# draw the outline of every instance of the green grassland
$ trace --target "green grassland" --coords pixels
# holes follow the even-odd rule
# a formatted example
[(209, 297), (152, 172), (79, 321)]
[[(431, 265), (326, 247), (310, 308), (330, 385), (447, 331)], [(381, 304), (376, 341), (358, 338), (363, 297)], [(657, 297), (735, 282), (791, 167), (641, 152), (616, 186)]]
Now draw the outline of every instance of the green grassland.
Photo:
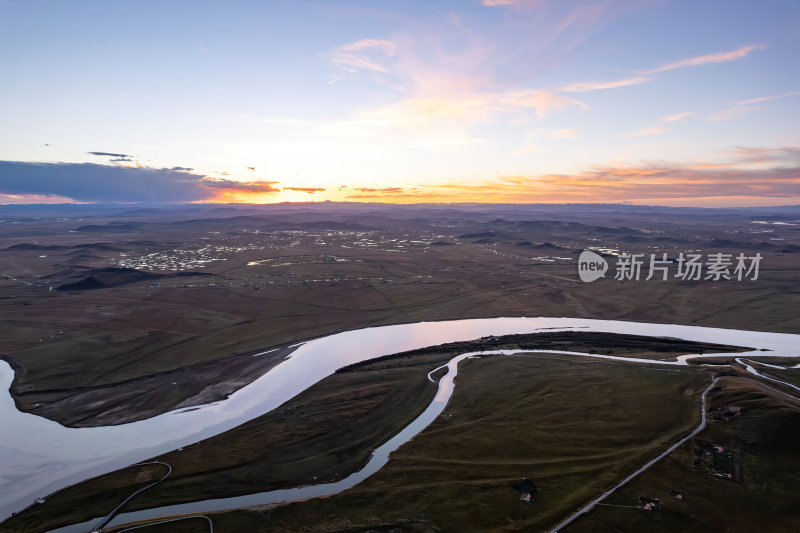
[[(744, 217), (732, 221), (714, 216), (689, 223), (684, 218), (604, 215), (602, 231), (543, 221), (522, 224), (530, 234), (507, 233), (514, 224), (486, 213), (485, 224), (447, 213), (436, 220), (395, 220), (376, 229), (283, 231), (257, 230), (258, 220), (145, 225), (129, 231), (103, 230), (104, 220), (92, 220), (93, 230), (72, 232), (82, 222), (64, 219), (19, 221), (1, 236), (0, 313), (4, 327), (0, 353), (17, 371), (11, 392), (19, 408), (72, 426), (119, 424), (172, 409), (219, 399), (268, 371), (280, 357), (250, 357), (257, 352), (345, 330), (415, 321), (500, 316), (566, 316), (683, 324), (795, 333), (800, 327), (796, 230), (790, 227), (769, 228), (783, 240), (780, 246), (759, 241), (767, 238)], [(334, 497), (273, 509), (255, 509), (213, 515), (219, 531), (295, 530), (328, 531), (538, 530), (672, 441), (696, 423), (699, 392), (715, 369), (699, 367), (668, 369), (540, 354), (535, 356), (466, 361), (447, 414), (401, 450), (386, 468), (353, 490)], [(223, 494), (228, 495), (338, 477), (364, 462), (370, 450), (419, 412), (434, 393), (424, 374), (454, 353), (446, 349), (378, 361), (338, 374), (258, 421), (167, 456), (176, 465), (173, 477), (131, 502), (131, 508)], [(577, 279), (576, 261), (579, 250), (595, 244), (634, 251), (763, 251), (759, 281), (615, 281), (611, 270), (606, 279), (584, 284)], [(60, 493), (0, 527), (10, 531), (43, 531), (58, 524), (99, 515), (142, 483), (120, 471)], [(118, 263), (121, 257), (180, 257), (185, 249), (211, 248), (214, 261), (199, 267), (206, 275), (156, 278), (117, 284), (94, 290), (48, 290)], [(601, 342), (567, 339), (549, 348), (669, 359), (682, 352), (635, 344), (606, 349)], [(533, 506), (519, 503), (508, 487), (525, 474), (542, 488)], [(165, 531), (206, 531), (201, 521), (158, 526)], [(763, 368), (764, 373), (797, 383), (794, 372)], [(489, 229), (498, 237), (478, 240), (464, 236)], [(764, 408), (765, 420), (793, 421)], [(275, 451), (285, 435), (296, 446)], [(718, 238), (733, 239), (729, 250), (713, 243)], [(370, 426), (346, 418), (349, 412), (358, 413)], [(739, 418), (761, 428), (745, 411)], [(530, 244), (548, 241), (558, 245), (544, 248)], [(594, 214), (581, 222), (600, 223)]]
[[(768, 367), (761, 366), (756, 364), (755, 368), (763, 375), (778, 379), (785, 382), (790, 383), (796, 386), (800, 386), (800, 369), (784, 369), (784, 370)], [(775, 387), (782, 387), (782, 385), (773, 383), (771, 385)], [(787, 388), (790, 392), (796, 393), (796, 391), (792, 391)]]
[[(463, 467), (477, 487), (485, 485), (504, 494), (509, 489), (505, 482), (495, 486), (482, 479), (520, 475), (515, 466), (532, 473), (566, 471), (571, 488), (565, 492), (551, 481), (548, 497), (554, 514), (562, 504), (597, 489), (596, 483), (577, 488), (599, 472), (606, 472), (597, 482), (602, 485), (690, 427), (697, 415), (690, 409), (709, 374), (701, 369), (672, 370), (548, 354), (496, 356), (462, 362), (455, 394), (441, 424), (437, 434), (454, 433), (423, 454), (455, 454), (447, 469)], [(660, 358), (681, 353), (736, 349), (729, 346), (699, 344), (679, 340), (587, 332), (548, 332), (446, 344), (369, 361), (333, 374), (275, 410), (233, 430), (159, 457), (174, 468), (171, 477), (138, 496), (125, 507), (126, 511), (202, 499), (222, 497), (336, 480), (365, 464), (371, 451), (406, 425), (426, 407), (437, 390), (426, 374), (458, 353), (480, 349), (533, 347)], [(44, 531), (55, 526), (100, 516), (115, 506), (107, 502), (121, 499), (137, 488), (115, 473), (75, 485), (4, 523), (8, 531)], [(608, 440), (594, 453), (586, 437), (602, 425), (608, 419)], [(476, 466), (456, 452), (462, 440), (470, 445)], [(407, 472), (421, 485), (430, 465), (421, 471)], [(414, 516), (401, 514), (392, 520), (416, 522)], [(647, 442), (635, 444), (642, 431), (646, 433)], [(503, 459), (507, 451), (515, 456), (509, 462)], [(486, 430), (483, 441), (476, 440)]]
[[(461, 369), (456, 390), (445, 413), (426, 430), (393, 454), (389, 464), (362, 484), (339, 495), (268, 509), (247, 510), (212, 516), (218, 527), (257, 531), (366, 531), (380, 524), (410, 531), (421, 521), (434, 531), (536, 531), (547, 527), (689, 431), (699, 420), (697, 409), (700, 392), (709, 381), (710, 373), (699, 369), (667, 369), (571, 358), (557, 355), (539, 354), (530, 356), (498, 357), (466, 361)], [(524, 475), (540, 487), (534, 504), (521, 503), (510, 487)]]
[[(646, 424), (640, 424), (636, 431), (614, 432), (628, 406), (596, 406), (596, 426), (581, 415), (579, 428), (569, 428), (569, 419), (543, 416), (528, 425), (496, 423), (502, 416), (483, 401), (497, 398), (479, 396), (478, 381), (492, 377), (485, 366), (478, 374), (470, 371), (490, 361), (468, 361), (446, 415), (394, 455), (392, 462), (365, 483), (337, 496), (274, 508), (248, 509), (212, 515), (215, 525), (226, 530), (351, 532), (388, 529), (398, 531), (546, 531), (558, 514), (547, 512), (554, 499), (568, 499), (571, 492), (587, 501), (601, 492), (609, 470), (615, 470), (616, 480), (624, 476), (617, 466), (602, 465), (602, 451), (609, 462), (613, 452), (605, 447), (606, 439), (619, 438), (616, 449), (633, 451), (630, 461), (634, 463), (648, 437)], [(800, 401), (748, 378), (732, 376), (722, 378), (709, 398), (709, 411), (737, 405), (741, 414), (726, 420), (710, 419), (707, 428), (694, 438), (564, 529), (566, 533), (628, 531), (724, 531), (732, 533), (794, 531), (800, 529), (800, 512), (794, 502), (800, 480), (796, 467), (796, 451), (800, 442)], [(653, 385), (654, 368), (626, 367), (626, 371), (639, 371), (650, 379), (618, 373), (614, 377), (613, 393), (589, 390), (593, 398), (626, 399), (625, 388)], [(579, 371), (574, 384), (556, 382), (557, 387), (534, 395), (536, 408), (553, 408), (546, 395), (573, 405), (584, 394)], [(715, 478), (702, 447), (719, 444), (732, 453), (733, 480)], [(525, 473), (541, 487), (532, 505), (518, 502), (508, 487)], [(634, 402), (645, 400), (637, 414), (651, 415), (664, 408), (637, 394)], [(663, 508), (645, 512), (638, 503), (639, 496), (659, 498)], [(524, 412), (534, 410), (519, 397), (513, 415), (504, 418), (520, 422)], [(662, 401), (678, 392), (674, 382), (660, 391)], [(528, 439), (525, 452), (509, 442), (522, 434)], [(683, 389), (684, 398), (697, 398), (697, 389)], [(560, 363), (574, 365), (603, 364), (572, 360)], [(688, 422), (697, 411), (687, 407), (684, 420)], [(669, 496), (676, 489), (685, 496), (681, 501)], [(557, 456), (569, 456), (568, 463), (558, 465)], [(574, 414), (565, 412), (563, 404), (556, 406), (560, 415)], [(602, 377), (592, 372), (593, 386)], [(580, 440), (592, 444), (576, 449)], [(552, 465), (557, 467), (551, 478), (547, 475)], [(562, 514), (578, 505), (565, 505)], [(563, 446), (552, 446), (552, 440), (559, 440)], [(474, 402), (486, 405), (482, 411)], [(530, 456), (538, 451), (538, 461)]]
[[(740, 415), (725, 421), (713, 421), (703, 432), (614, 494), (603, 503), (615, 505), (635, 506), (639, 496), (658, 498), (663, 506), (660, 510), (647, 512), (639, 508), (599, 506), (566, 528), (564, 533), (577, 533), (603, 531), (648, 531), (657, 532), (692, 531), (723, 531), (732, 533), (800, 531), (800, 508), (796, 505), (800, 475), (797, 469), (797, 451), (800, 444), (800, 400), (790, 398), (749, 379), (727, 377), (720, 380), (721, 390), (710, 397), (710, 409), (734, 404), (742, 409)], [(701, 448), (703, 442), (717, 444), (733, 453), (733, 480), (716, 478), (708, 467), (708, 459)], [(682, 490), (685, 499), (677, 500), (669, 495), (672, 490)]]
[(784, 357), (754, 356), (749, 356), (746, 358), (752, 361), (784, 366), (800, 364), (800, 358), (796, 357)]
[[(59, 509), (59, 516), (52, 517), (35, 512), (23, 512), (1, 523), (0, 530), (5, 533), (35, 531), (47, 531), (55, 527), (90, 518), (85, 513), (83, 509), (88, 506), (98, 509), (105, 509), (109, 511), (118, 505), (133, 492), (151, 483), (164, 475), (166, 469), (161, 465), (140, 465), (119, 470), (103, 477), (102, 489), (93, 493), (91, 499), (76, 496), (78, 491), (68, 489), (52, 495), (47, 499), (47, 505)], [(102, 512), (92, 516), (100, 516)]]

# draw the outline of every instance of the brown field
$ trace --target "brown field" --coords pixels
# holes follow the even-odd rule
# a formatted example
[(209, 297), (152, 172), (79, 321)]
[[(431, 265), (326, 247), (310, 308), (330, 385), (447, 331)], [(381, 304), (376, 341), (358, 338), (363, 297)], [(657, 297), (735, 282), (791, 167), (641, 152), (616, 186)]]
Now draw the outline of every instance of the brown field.
[[(19, 370), (12, 391), (20, 408), (71, 424), (92, 425), (123, 422), (179, 406), (201, 403), (209, 395), (191, 378), (165, 374), (203, 363), (222, 397), (243, 384), (241, 377), (225, 375), (231, 357), (348, 329), (412, 321), (497, 316), (567, 316), (624, 319), (791, 332), (800, 330), (800, 298), (797, 281), (800, 254), (794, 252), (795, 230), (790, 226), (770, 226), (770, 233), (739, 215), (726, 218), (707, 216), (693, 226), (668, 213), (646, 217), (611, 212), (597, 215), (605, 226), (587, 225), (592, 213), (562, 211), (559, 218), (581, 222), (498, 222), (496, 214), (419, 212), (420, 220), (388, 208), (378, 214), (324, 212), (286, 213), (278, 226), (269, 210), (259, 217), (201, 219), (188, 222), (177, 214), (47, 218), (19, 221), (0, 234), (0, 286), (0, 315), (7, 326), (0, 350)], [(616, 281), (607, 279), (588, 284), (577, 280), (576, 253), (590, 244), (638, 251), (665, 250), (671, 254), (703, 247), (709, 253), (720, 249), (764, 254), (758, 281)], [(93, 277), (108, 287), (90, 290), (47, 290)], [(107, 267), (133, 267), (161, 278), (98, 272)], [(101, 410), (69, 416), (71, 408), (103, 399)], [(249, 360), (243, 373), (254, 378), (270, 368), (268, 362), (253, 369)], [(509, 211), (508, 220), (536, 220), (536, 213), (525, 216)], [(116, 410), (107, 410), (114, 397), (126, 399)], [(781, 246), (762, 242), (779, 234)], [(206, 274), (175, 277), (196, 271)]]
[[(800, 527), (800, 511), (796, 504), (798, 477), (796, 451), (800, 445), (800, 400), (793, 400), (751, 381), (738, 378), (724, 378), (720, 383), (724, 389), (711, 398), (710, 408), (734, 404), (741, 408), (741, 415), (724, 422), (718, 421), (651, 469), (611, 496), (605, 503), (613, 505), (635, 506), (639, 496), (657, 497), (663, 506), (660, 510), (647, 512), (640, 508), (600, 506), (562, 531), (566, 533), (613, 530), (666, 532), (681, 531), (725, 531), (733, 533), (797, 531)], [(717, 477), (708, 467), (709, 462), (701, 446), (702, 442), (717, 444), (733, 453), (733, 476), (730, 480)], [(672, 499), (670, 492), (677, 489), (685, 495), (683, 500)]]
[[(170, 210), (43, 211), (35, 216), (6, 213), (0, 219), (0, 316), (5, 327), (0, 353), (17, 371), (11, 392), (19, 408), (74, 426), (117, 424), (224, 397), (268, 371), (295, 342), (350, 329), (414, 321), (499, 316), (567, 316), (686, 324), (794, 333), (800, 330), (800, 234), (793, 226), (752, 224), (752, 220), (798, 216), (790, 211), (680, 210), (618, 206), (357, 206), (333, 204), (224, 209), (201, 207)], [(337, 496), (269, 510), (261, 509), (213, 515), (222, 531), (302, 529), (328, 531), (536, 530), (554, 524), (564, 513), (678, 437), (695, 423), (698, 392), (714, 370), (700, 367), (674, 371), (596, 361), (540, 356), (467, 361), (448, 414), (400, 451), (384, 469), (361, 486)], [(401, 369), (393, 359), (333, 376), (314, 398), (301, 396), (240, 432), (232, 431), (168, 456), (176, 467), (175, 476), (132, 502), (132, 507), (300, 484), (321, 473), (330, 480), (364, 462), (368, 450), (413, 417), (433, 394), (423, 374), (440, 355)], [(720, 252), (764, 256), (758, 280), (699, 281), (667, 280), (614, 281), (613, 256), (607, 279), (585, 284), (577, 278), (577, 254), (591, 245), (638, 253)], [(21, 515), (0, 529), (33, 531), (83, 518), (143, 483), (124, 470), (52, 497), (37, 516)], [(711, 427), (733, 427), (744, 422), (780, 436), (764, 445), (779, 455), (783, 432), (794, 416), (764, 389), (763, 406)], [(521, 505), (507, 487), (523, 474), (535, 479), (542, 490), (533, 506)], [(262, 452), (265, 443), (303, 442), (302, 450), (265, 459)], [(615, 347), (620, 353), (663, 359), (674, 355), (645, 347)], [(692, 524), (699, 512), (723, 521), (725, 514), (702, 506), (670, 524)], [(554, 345), (550, 348), (607, 353), (594, 342)], [(188, 521), (159, 527), (171, 531), (205, 530), (205, 524)], [(789, 482), (760, 455), (750, 467), (771, 469), (782, 488)], [(607, 518), (593, 514), (570, 527), (590, 529)], [(797, 383), (794, 371), (764, 370), (767, 374)], [(604, 507), (595, 511), (629, 517), (628, 509)], [(374, 430), (349, 440), (359, 421)], [(773, 494), (781, 507), (792, 495), (782, 489)], [(346, 413), (357, 413), (353, 427), (339, 423)], [(725, 394), (744, 384), (727, 377)], [(742, 484), (743, 491), (737, 505), (758, 487)], [(250, 355), (274, 347), (285, 350), (254, 358)], [(774, 463), (791, 472), (788, 457)], [(718, 437), (736, 443), (736, 431)]]
[[(217, 528), (226, 531), (304, 531), (338, 533), (357, 531), (547, 531), (556, 521), (612, 484), (670, 439), (664, 435), (686, 433), (696, 422), (697, 392), (711, 374), (695, 371), (682, 372), (644, 367), (607, 368), (621, 364), (538, 356), (468, 361), (447, 412), (428, 429), (393, 455), (391, 463), (360, 486), (335, 496), (277, 507), (249, 508), (209, 515)], [(740, 409), (735, 417), (710, 420), (707, 429), (562, 530), (568, 533), (607, 531), (728, 531), (734, 533), (756, 531), (794, 531), (800, 527), (800, 515), (794, 501), (798, 479), (795, 452), (800, 441), (800, 400), (785, 395), (748, 378), (724, 377), (709, 398), (709, 411), (734, 406)], [(533, 505), (520, 502), (509, 487), (524, 474), (539, 486)], [(661, 508), (647, 512), (638, 501), (641, 496), (660, 500)], [(720, 461), (710, 447), (719, 445), (731, 458)], [(732, 479), (716, 477), (716, 469), (732, 471)], [(201, 531), (186, 524), (173, 530), (179, 532)], [(596, 401), (591, 405), (580, 404), (584, 393)], [(678, 500), (671, 495), (677, 491), (684, 497)]]
[[(499, 349), (546, 348), (661, 358), (668, 354), (736, 349), (730, 346), (709, 345), (669, 339), (656, 339), (637, 336), (587, 332), (545, 332), (537, 334), (512, 335), (473, 342), (459, 342), (387, 356), (348, 367), (325, 379), (273, 411), (230, 431), (156, 458), (171, 465), (173, 470), (169, 478), (138, 496), (125, 507), (126, 511), (203, 499), (224, 497), (337, 480), (365, 465), (370, 452), (404, 427), (424, 409), (432, 399), (437, 388), (427, 379), (427, 373), (456, 355), (467, 351)], [(120, 501), (139, 487), (122, 475), (134, 468), (96, 478), (62, 491), (6, 522), (6, 526), (29, 532), (45, 531), (50, 528), (103, 515), (115, 506), (108, 501)], [(580, 367), (574, 356), (524, 355), (511, 369), (519, 380), (529, 379), (533, 373), (540, 374), (531, 386), (539, 386), (555, 372)], [(489, 356), (486, 362), (499, 365), (502, 371), (510, 371), (505, 357)], [(599, 376), (609, 377), (619, 365), (585, 366), (604, 370)], [(621, 379), (629, 371), (623, 368)], [(491, 379), (500, 374), (491, 372)]]
[[(465, 361), (455, 393), (443, 416), (393, 455), (389, 464), (363, 483), (338, 495), (274, 508), (213, 515), (216, 525), (259, 531), (293, 530), (330, 532), (422, 521), (433, 531), (541, 531), (555, 522), (690, 430), (698, 421), (697, 405), (699, 393), (709, 381), (709, 372), (693, 369), (678, 371), (570, 358), (554, 355), (536, 355)], [(540, 487), (533, 504), (522, 503), (511, 487), (524, 476)]]

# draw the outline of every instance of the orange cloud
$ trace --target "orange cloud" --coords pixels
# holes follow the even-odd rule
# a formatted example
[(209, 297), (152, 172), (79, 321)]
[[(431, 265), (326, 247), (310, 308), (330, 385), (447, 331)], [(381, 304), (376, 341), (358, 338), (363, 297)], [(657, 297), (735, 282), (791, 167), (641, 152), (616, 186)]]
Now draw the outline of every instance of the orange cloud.
[(212, 178), (206, 177), (201, 180), (200, 184), (205, 187), (216, 189), (223, 189), (261, 193), (278, 192), (282, 189), (273, 186), (280, 182), (274, 181), (256, 181), (244, 182), (227, 179)]
[(206, 188), (208, 194), (207, 198), (200, 200), (200, 202), (237, 203), (262, 203), (270, 201), (282, 189), (274, 186), (280, 182), (272, 181), (258, 181), (242, 182), (228, 179), (212, 178), (206, 177), (200, 181), (200, 185)]
[(399, 187), (388, 187), (384, 188), (355, 188), (355, 190), (362, 192), (369, 193), (373, 193), (377, 192), (384, 193), (399, 193), (403, 191), (403, 189)]
[[(707, 199), (715, 205), (724, 205), (724, 198), (731, 198), (731, 205), (746, 205), (747, 198), (766, 206), (764, 198), (800, 198), (800, 148), (744, 148), (738, 147), (730, 153), (734, 160), (724, 163), (699, 163), (691, 165), (649, 165), (600, 167), (572, 174), (517, 175), (503, 176), (474, 183), (441, 183), (421, 186), (412, 191), (419, 199), (426, 196), (431, 201), (462, 202), (539, 202), (552, 203), (575, 202), (630, 202), (669, 203), (673, 205), (698, 205)], [(777, 166), (769, 168), (747, 168), (747, 162), (760, 161), (765, 158)]]
[(311, 194), (313, 194), (317, 192), (321, 192), (326, 191), (326, 188), (308, 187), (284, 187), (283, 190), (286, 190), (298, 192), (305, 192)]
[(227, 203), (269, 203), (287, 199), (281, 193), (285, 191), (306, 193), (311, 195), (327, 191), (325, 187), (277, 187), (278, 181), (263, 181), (239, 182), (232, 180), (219, 180), (205, 179), (202, 183), (207, 186), (212, 183), (208, 190), (209, 196), (200, 202)]
[(443, 194), (434, 192), (401, 192), (403, 193), (383, 194), (369, 194), (349, 195), (345, 196), (346, 199), (361, 200), (379, 200), (390, 201), (393, 203), (413, 203), (422, 200), (427, 200), (431, 201), (442, 200), (449, 202), (453, 200)]

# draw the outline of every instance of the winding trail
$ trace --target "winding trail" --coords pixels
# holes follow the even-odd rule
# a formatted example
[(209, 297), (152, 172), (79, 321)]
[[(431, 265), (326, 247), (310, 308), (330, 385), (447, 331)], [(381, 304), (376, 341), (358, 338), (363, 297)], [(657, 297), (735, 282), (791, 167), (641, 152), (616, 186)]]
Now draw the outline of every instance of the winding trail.
[(703, 391), (701, 399), (701, 420), (697, 427), (690, 433), (664, 451), (631, 474), (616, 485), (609, 489), (558, 524), (552, 529), (552, 533), (556, 533), (571, 523), (583, 514), (588, 512), (614, 492), (651, 467), (700, 432), (706, 427), (706, 405), (707, 395), (711, 389), (715, 386), (720, 377), (716, 377), (712, 381), (710, 385)]
[(156, 525), (174, 522), (192, 519), (199, 519), (201, 518), (207, 520), (209, 527), (210, 533), (214, 533), (213, 524), (209, 516), (204, 515), (192, 515), (194, 516), (181, 517), (153, 522), (145, 524), (129, 527), (118, 531), (117, 533), (122, 533), (134, 530), (148, 527)]
[(152, 464), (160, 464), (166, 466), (168, 470), (166, 474), (161, 478), (135, 491), (124, 500), (120, 504), (104, 517), (94, 526), (94, 530), (99, 530), (106, 526), (120, 511), (124, 505), (125, 505), (136, 496), (146, 490), (160, 483), (172, 474), (172, 467), (168, 463), (156, 460), (153, 461), (139, 463), (130, 466), (142, 466)]
[[(356, 485), (383, 467), (389, 460), (389, 455), (420, 432), (437, 418), (445, 408), (454, 389), (454, 380), (458, 372), (458, 363), (465, 359), (483, 355), (508, 353), (508, 351), (489, 351), (485, 352), (470, 352), (457, 355), (441, 368), (447, 367), (448, 372), (439, 379), (437, 393), (430, 405), (414, 421), (373, 451), (366, 465), (361, 469), (338, 481), (288, 489), (283, 489), (227, 498), (214, 499), (160, 507), (125, 513), (114, 516), (125, 503), (144, 489), (140, 489), (108, 515), (114, 520), (105, 520), (102, 525), (120, 526), (129, 523), (168, 517), (183, 514), (198, 513), (184, 518), (201, 516), (199, 513), (230, 510), (245, 506), (287, 502), (316, 497), (324, 497), (338, 493)], [(76, 533), (86, 531), (95, 520), (53, 529), (50, 533)], [(95, 531), (101, 527), (95, 526)]]
[[(743, 361), (748, 361), (755, 364), (765, 364), (752, 361), (748, 359), (742, 358), (736, 358), (736, 362), (740, 363), (746, 368), (748, 372), (752, 374), (767, 380), (778, 383), (785, 386), (789, 387), (800, 392), (800, 387), (797, 386), (788, 382), (777, 379), (760, 373), (752, 366)], [(774, 368), (787, 369), (786, 367), (782, 367), (775, 365), (766, 365)], [(797, 368), (796, 366), (794, 367), (788, 367), (791, 368)]]
[[(134, 522), (196, 512), (224, 511), (251, 505), (261, 505), (273, 503), (287, 503), (309, 498), (330, 496), (351, 488), (376, 472), (388, 462), (389, 454), (427, 427), (445, 408), (454, 389), (458, 363), (465, 359), (491, 355), (511, 356), (524, 353), (551, 353), (626, 362), (633, 364), (650, 364), (662, 366), (688, 366), (690, 357), (708, 357), (710, 354), (687, 356), (682, 356), (674, 361), (667, 361), (558, 350), (513, 349), (461, 353), (446, 363), (430, 371), (427, 376), (431, 382), (437, 383), (431, 376), (438, 371), (445, 368), (449, 371), (439, 379), (437, 395), (427, 409), (416, 419), (388, 441), (373, 452), (366, 466), (337, 482), (264, 492), (254, 494), (173, 505), (120, 514), (117, 518), (115, 526)], [(648, 469), (702, 431), (707, 426), (707, 395), (721, 378), (715, 377), (701, 395), (700, 422), (695, 429), (625, 478), (558, 524), (551, 532), (557, 532), (597, 505), (617, 490)], [(71, 533), (80, 531), (87, 522), (53, 530), (52, 533)], [(198, 514), (187, 517), (202, 516)]]
[[(498, 318), (415, 323), (368, 328), (344, 332), (306, 342), (291, 356), (262, 377), (231, 395), (229, 399), (188, 410), (172, 411), (146, 420), (118, 426), (91, 428), (66, 428), (46, 419), (17, 410), (10, 395), (0, 395), (0, 409), (6, 430), (0, 434), (0, 495), (0, 517), (19, 509), (38, 494), (115, 470), (222, 432), (273, 409), (343, 366), (391, 353), (484, 336), (548, 330), (580, 330), (675, 338), (701, 342), (718, 342), (723, 338), (727, 344), (754, 347), (752, 352), (716, 354), (691, 354), (669, 361), (552, 350), (540, 351), (639, 364), (674, 366), (687, 365), (691, 358), (739, 358), (763, 356), (766, 350), (774, 357), (800, 357), (800, 335), (675, 325), (558, 317), (504, 317)], [(375, 451), (366, 468), (336, 483), (163, 507), (134, 513), (119, 513), (110, 524), (185, 514), (198, 515), (215, 510), (328, 495), (344, 490), (366, 478), (388, 461), (388, 450), (385, 457), (376, 458), (390, 442), (395, 449), (414, 436), (443, 410), (451, 392), (458, 361), (471, 356), (481, 356), (482, 351), (458, 355), (448, 363), (448, 372), (441, 380), (436, 398), (425, 412), (434, 417), (417, 428), (419, 418)], [(9, 388), (14, 372), (3, 361), (0, 365), (0, 388)], [(65, 527), (55, 531), (87, 531), (98, 518), (89, 522)], [(50, 442), (60, 442), (60, 455), (54, 455)], [(536, 350), (501, 350), (505, 355)], [(448, 389), (441, 387), (449, 379)]]

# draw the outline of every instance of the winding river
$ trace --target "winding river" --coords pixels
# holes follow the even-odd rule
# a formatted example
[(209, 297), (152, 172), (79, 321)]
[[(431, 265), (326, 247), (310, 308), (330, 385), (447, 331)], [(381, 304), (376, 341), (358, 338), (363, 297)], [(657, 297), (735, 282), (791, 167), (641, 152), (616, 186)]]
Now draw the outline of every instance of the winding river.
[[(714, 355), (718, 357), (753, 357), (759, 355), (800, 357), (800, 335), (674, 325), (566, 318), (523, 317), (427, 322), (370, 328), (339, 333), (304, 343), (285, 361), (257, 380), (233, 394), (227, 400), (193, 408), (178, 410), (124, 425), (92, 428), (67, 428), (55, 422), (17, 410), (9, 394), (0, 395), (0, 420), (4, 426), (0, 438), (0, 517), (5, 517), (26, 507), (33, 501), (65, 486), (130, 465), (226, 431), (273, 409), (345, 365), (386, 354), (450, 342), (475, 339), (482, 336), (560, 330), (591, 331), (680, 338), (693, 341), (724, 343), (771, 351)], [(444, 408), (451, 392), (458, 361), (471, 354), (463, 354), (450, 362), (447, 375), (441, 380), (439, 392), (430, 407), (412, 424), (375, 451), (366, 468), (336, 483), (202, 502), (151, 510), (150, 516), (221, 509), (246, 505), (276, 501), (327, 494), (355, 485), (385, 464), (389, 453), (429, 424)], [(687, 354), (673, 361), (604, 357), (648, 364), (685, 365), (692, 356)], [(14, 372), (6, 363), (0, 361), (0, 387), (7, 391)], [(136, 513), (124, 513), (111, 523), (127, 522), (139, 518)], [(86, 526), (76, 525), (58, 531), (84, 531)], [(577, 356), (598, 355), (567, 352)]]

